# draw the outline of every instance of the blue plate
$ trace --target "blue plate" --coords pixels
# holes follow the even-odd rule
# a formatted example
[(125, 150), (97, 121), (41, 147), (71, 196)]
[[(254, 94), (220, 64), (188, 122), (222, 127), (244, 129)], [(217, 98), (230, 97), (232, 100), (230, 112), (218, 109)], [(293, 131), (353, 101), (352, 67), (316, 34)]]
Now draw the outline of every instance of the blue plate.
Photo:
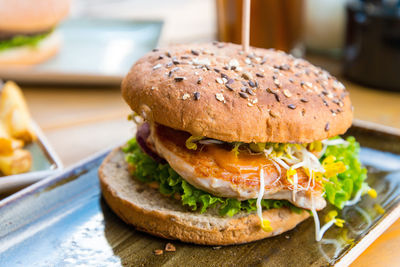
[(67, 84), (81, 83), (92, 84), (106, 84), (119, 85), (122, 79), (129, 70), (133, 63), (147, 52), (157, 46), (163, 23), (160, 21), (142, 21), (126, 20), (83, 18), (73, 18), (63, 22), (57, 28), (55, 32), (62, 38), (62, 45), (58, 54), (54, 57), (47, 61), (29, 68), (23, 67), (22, 68), (14, 67), (0, 68), (0, 77), (6, 80), (14, 80), (19, 82), (40, 83), (58, 83)]
[[(279, 236), (243, 245), (211, 248), (207, 246), (199, 246), (158, 238), (139, 232), (119, 219), (108, 207), (101, 197), (97, 172), (99, 167), (107, 152), (99, 154), (58, 175), (35, 184), (0, 202), (0, 266), (140, 266), (144, 265), (151, 266), (167, 265), (172, 266), (239, 266), (258, 265), (324, 266), (330, 264), (345, 266), (353, 260), (392, 223), (399, 217), (400, 207), (400, 136), (360, 127), (354, 127), (349, 131), (363, 144), (370, 147), (361, 149), (361, 158), (369, 169), (368, 181), (378, 192), (378, 198), (374, 200), (365, 195), (355, 207), (346, 207), (340, 216), (347, 220), (344, 228), (330, 228), (321, 242), (316, 242), (314, 238), (314, 225), (311, 217), (293, 230)], [(163, 249), (167, 242), (172, 242), (176, 247), (176, 252), (165, 252), (161, 257), (153, 254), (154, 249)], [(382, 215), (374, 209), (374, 204), (379, 204), (386, 210)], [(354, 243), (349, 244), (343, 240), (344, 233), (350, 239), (354, 239)], [(391, 152), (381, 150), (395, 149)]]

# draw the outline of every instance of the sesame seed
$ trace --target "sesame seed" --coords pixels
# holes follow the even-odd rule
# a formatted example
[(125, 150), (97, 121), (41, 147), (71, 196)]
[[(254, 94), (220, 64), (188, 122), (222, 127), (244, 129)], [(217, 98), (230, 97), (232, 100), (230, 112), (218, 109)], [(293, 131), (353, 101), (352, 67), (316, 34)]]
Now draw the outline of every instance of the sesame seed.
[(176, 60), (178, 59), (174, 59), (172, 60), (173, 64), (177, 65), (180, 64), (180, 61)]
[(247, 90), (247, 87), (241, 87), (241, 91), (244, 92), (248, 91)]
[(210, 70), (211, 69), (209, 65), (205, 64), (204, 67), (207, 69), (205, 70)]
[(246, 64), (251, 65), (252, 63), (252, 61), (248, 58), (246, 58), (245, 61)]
[(300, 101), (304, 103), (310, 102), (309, 101), (309, 100), (305, 98), (301, 98)]
[(329, 131), (330, 127), (330, 126), (329, 122), (327, 122), (324, 129), (326, 130), (324, 131)]
[(177, 82), (180, 82), (186, 79), (185, 77), (176, 77), (173, 79)]
[(280, 66), (279, 67), (280, 70), (284, 70), (285, 71), (290, 70), (290, 65), (286, 64), (284, 64)]
[(202, 80), (202, 77), (199, 77), (197, 81), (197, 84), (201, 84)]
[(218, 68), (214, 68), (214, 71), (218, 73), (220, 73), (220, 70)]
[(229, 80), (225, 83), (227, 84), (231, 84), (235, 81), (232, 79), (227, 79)]
[(251, 80), (248, 81), (249, 86), (253, 88), (256, 87), (256, 84)]
[(345, 88), (345, 86), (340, 82), (336, 80), (335, 80), (332, 85), (334, 86), (332, 87), (336, 90), (344, 90)]
[(225, 100), (223, 94), (221, 93), (217, 93), (215, 96), (217, 100), (223, 102)]
[(192, 48), (191, 52), (193, 55), (198, 56), (199, 56), (200, 53), (198, 52), (200, 51), (194, 50)]
[(280, 81), (278, 79), (274, 79), (274, 84), (278, 87), (282, 86), (281, 85)]
[(173, 63), (174, 62), (168, 62), (166, 65), (167, 68), (172, 67)]
[(186, 100), (191, 96), (187, 93), (185, 93), (182, 97), (183, 100)]
[(288, 107), (289, 108), (294, 110), (295, 108), (296, 110), (296, 105), (294, 104), (289, 104)]
[(300, 84), (303, 88), (308, 89), (312, 89), (313, 88), (313, 84), (310, 82), (301, 82)]
[(200, 99), (200, 92), (194, 92), (194, 98), (196, 101)]
[(223, 66), (224, 71), (225, 70), (229, 70), (229, 67), (227, 66)]
[(264, 59), (260, 62), (260, 65), (262, 65), (266, 63), (267, 59), (266, 58), (262, 58)]
[(253, 59), (255, 57), (254, 53), (251, 53), (245, 56), (248, 58)]
[(168, 50), (166, 53), (167, 58), (168, 57), (171, 58), (171, 54)]
[(288, 82), (294, 83), (294, 80), (291, 78), (287, 79), (290, 81)]
[(162, 65), (160, 64), (156, 64), (158, 65), (153, 66), (153, 70), (155, 70), (161, 68)]
[(289, 98), (293, 95), (286, 89), (284, 91), (283, 89), (283, 94), (288, 98)]
[(151, 52), (158, 52), (160, 50), (156, 48), (155, 48), (151, 50), (153, 51)]
[(231, 91), (234, 91), (234, 89), (230, 86), (227, 84), (225, 84), (226, 88)]
[(168, 75), (168, 77), (171, 77), (173, 73), (180, 69), (179, 67), (176, 67), (172, 69), (171, 70)]
[(276, 92), (274, 95), (277, 102), (280, 102), (280, 98), (278, 94)]
[(266, 77), (264, 75), (260, 73), (256, 73), (257, 78), (258, 77), (263, 78)]
[(243, 78), (247, 80), (249, 80), (253, 79), (252, 75), (250, 74), (252, 73), (246, 72), (245, 71), (242, 75)]
[(185, 55), (181, 56), (181, 59), (190, 59), (190, 57)]
[(164, 58), (161, 54), (158, 58), (158, 60), (160, 60)]
[(269, 114), (273, 117), (275, 118), (280, 117), (279, 113), (272, 110), (269, 110)]
[(247, 88), (246, 91), (247, 93), (253, 96), (256, 94), (252, 91), (252, 89), (251, 88)]
[(231, 59), (228, 64), (230, 67), (230, 68), (234, 70), (235, 69), (239, 66), (239, 62), (235, 59)]
[(216, 77), (216, 82), (220, 84), (224, 84), (223, 80), (222, 79), (218, 77), (217, 79)]
[(227, 75), (223, 73), (221, 73), (221, 78), (225, 78), (226, 80), (230, 80), (229, 79), (228, 75)]
[(239, 92), (239, 95), (243, 98), (247, 99), (249, 96), (247, 93), (243, 92)]

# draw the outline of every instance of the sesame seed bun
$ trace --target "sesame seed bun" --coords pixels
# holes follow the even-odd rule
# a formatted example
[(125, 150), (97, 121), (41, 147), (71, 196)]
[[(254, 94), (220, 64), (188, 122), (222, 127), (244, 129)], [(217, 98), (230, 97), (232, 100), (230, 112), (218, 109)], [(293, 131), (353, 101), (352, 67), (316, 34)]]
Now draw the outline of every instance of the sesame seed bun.
[(55, 55), (59, 51), (61, 42), (61, 36), (56, 32), (54, 32), (42, 40), (34, 47), (28, 45), (11, 48), (0, 52), (0, 67), (5, 67), (25, 65), (31, 65), (40, 63), (47, 60)]
[(349, 96), (343, 85), (327, 72), (302, 59), (297, 59), (280, 51), (255, 48), (250, 48), (249, 53), (243, 53), (241, 46), (227, 43), (214, 43), (212, 44), (179, 45), (153, 51), (141, 58), (131, 69), (122, 84), (123, 97), (133, 110), (147, 119), (172, 128), (185, 131), (197, 136), (204, 136), (230, 142), (237, 141), (248, 142), (258, 142), (305, 143), (324, 139), (344, 133), (350, 126), (352, 121), (352, 108)]
[(124, 154), (120, 149), (116, 149), (108, 155), (99, 170), (100, 183), (104, 199), (116, 214), (127, 223), (135, 226), (138, 230), (169, 239), (178, 239), (185, 242), (208, 245), (227, 245), (245, 243), (277, 235), (292, 229), (298, 224), (309, 217), (309, 213), (304, 211), (299, 214), (291, 212), (288, 208), (284, 208), (267, 210), (263, 212), (263, 217), (269, 220), (273, 231), (267, 233), (261, 229), (259, 219), (255, 213), (241, 212), (232, 217), (220, 217), (217, 212), (212, 210), (202, 214), (188, 210), (182, 206), (181, 202), (172, 198), (161, 195), (158, 191), (134, 179), (129, 173), (127, 164), (124, 159)]
[(30, 0), (0, 0), (0, 31), (13, 32), (13, 33), (24, 32), (32, 32), (48, 30), (52, 28), (69, 13), (70, 0), (42, 0), (38, 1)]

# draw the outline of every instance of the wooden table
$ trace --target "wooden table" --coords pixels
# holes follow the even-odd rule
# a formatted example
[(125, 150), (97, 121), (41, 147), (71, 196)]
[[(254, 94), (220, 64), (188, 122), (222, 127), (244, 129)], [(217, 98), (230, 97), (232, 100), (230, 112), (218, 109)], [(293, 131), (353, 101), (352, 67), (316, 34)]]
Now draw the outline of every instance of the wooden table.
[[(132, 123), (125, 120), (130, 110), (120, 96), (119, 87), (106, 88), (100, 87), (63, 87), (59, 86), (45, 87), (22, 86), (34, 118), (41, 127), (45, 133), (66, 167), (70, 166), (80, 160), (98, 151), (123, 142), (132, 136), (133, 132)], [(345, 82), (350, 92), (355, 109), (355, 117), (361, 119), (400, 128), (400, 93), (380, 91), (373, 90), (347, 82)], [(400, 220), (393, 225), (377, 240), (354, 262), (353, 266), (392, 266), (400, 263)]]

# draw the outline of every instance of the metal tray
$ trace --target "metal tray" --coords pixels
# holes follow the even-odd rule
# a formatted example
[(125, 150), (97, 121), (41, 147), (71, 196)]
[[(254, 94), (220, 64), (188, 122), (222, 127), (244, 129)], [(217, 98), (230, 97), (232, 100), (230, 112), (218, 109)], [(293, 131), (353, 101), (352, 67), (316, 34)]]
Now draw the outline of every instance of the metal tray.
[[(400, 216), (400, 132), (393, 129), (361, 122), (356, 122), (347, 134), (354, 135), (362, 145), (361, 158), (369, 170), (368, 181), (378, 192), (378, 199), (372, 199), (366, 195), (355, 207), (347, 207), (341, 215), (347, 222), (344, 228), (332, 228), (327, 232), (323, 241), (318, 243), (314, 239), (314, 225), (311, 217), (293, 230), (276, 237), (238, 246), (216, 247), (200, 246), (162, 239), (142, 233), (127, 225), (110, 210), (101, 197), (97, 174), (97, 169), (107, 152), (99, 154), (67, 170), (61, 174), (42, 181), (0, 202), (0, 261), (3, 266), (165, 266), (321, 266), (329, 265), (347, 266), (371, 243)], [(164, 248), (167, 242), (172, 242), (176, 247), (176, 252), (166, 252), (160, 256), (154, 255), (153, 250)], [(350, 245), (342, 241), (343, 231), (347, 232), (348, 238), (354, 238), (354, 244)], [(373, 207), (378, 202), (385, 210), (384, 214), (379, 214)]]

